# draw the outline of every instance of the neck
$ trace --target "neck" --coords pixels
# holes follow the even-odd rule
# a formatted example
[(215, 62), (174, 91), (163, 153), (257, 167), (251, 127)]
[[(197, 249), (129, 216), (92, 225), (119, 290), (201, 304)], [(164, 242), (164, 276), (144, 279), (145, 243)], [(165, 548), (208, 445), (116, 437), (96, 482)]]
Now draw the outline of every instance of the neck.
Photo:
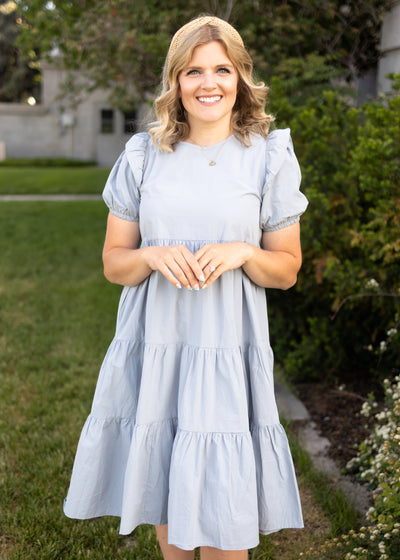
[(201, 146), (210, 146), (218, 143), (223, 141), (229, 137), (232, 133), (231, 127), (225, 127), (221, 128), (220, 126), (210, 127), (201, 127), (197, 126), (195, 127), (191, 127), (189, 134), (186, 140), (194, 144)]

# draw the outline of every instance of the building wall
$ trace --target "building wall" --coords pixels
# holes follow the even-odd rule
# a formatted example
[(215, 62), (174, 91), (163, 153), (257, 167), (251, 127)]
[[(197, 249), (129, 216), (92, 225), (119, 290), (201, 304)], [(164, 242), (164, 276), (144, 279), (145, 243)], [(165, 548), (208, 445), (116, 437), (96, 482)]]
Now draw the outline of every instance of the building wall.
[[(98, 90), (87, 96), (75, 110), (64, 107), (65, 103), (62, 99), (58, 99), (60, 83), (64, 80), (64, 72), (47, 64), (43, 64), (42, 73), (43, 88), (42, 103), (32, 107), (28, 105), (0, 103), (0, 142), (4, 142), (7, 158), (63, 157), (94, 161), (103, 166), (111, 166), (115, 161), (135, 129), (125, 132), (125, 122), (124, 115), (110, 106), (107, 100), (107, 92)], [(101, 115), (104, 110), (113, 111), (113, 130), (103, 131)], [(143, 119), (145, 109), (138, 113), (138, 118)]]
[(400, 73), (400, 1), (396, 1), (391, 11), (387, 13), (383, 22), (381, 38), (381, 47), (382, 57), (379, 63), (377, 85), (378, 93), (389, 93), (391, 88), (391, 81), (386, 78), (389, 73)]

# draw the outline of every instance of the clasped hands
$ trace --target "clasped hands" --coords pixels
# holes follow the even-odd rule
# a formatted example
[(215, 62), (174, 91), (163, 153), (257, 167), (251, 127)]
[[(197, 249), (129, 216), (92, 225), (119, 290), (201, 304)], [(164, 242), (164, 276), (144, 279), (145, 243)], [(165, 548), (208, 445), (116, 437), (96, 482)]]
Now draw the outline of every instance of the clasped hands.
[(244, 265), (251, 257), (253, 248), (250, 244), (242, 242), (206, 244), (194, 254), (184, 245), (160, 246), (148, 247), (147, 264), (154, 271), (159, 270), (171, 284), (178, 288), (197, 291), (208, 287), (226, 271), (236, 269)]

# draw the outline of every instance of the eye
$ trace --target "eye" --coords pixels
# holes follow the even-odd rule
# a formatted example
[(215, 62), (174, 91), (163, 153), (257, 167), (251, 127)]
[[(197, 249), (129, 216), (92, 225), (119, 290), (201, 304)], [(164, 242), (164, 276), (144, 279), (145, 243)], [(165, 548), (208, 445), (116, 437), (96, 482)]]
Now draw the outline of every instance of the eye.
[(186, 75), (188, 76), (193, 75), (198, 75), (199, 73), (199, 71), (195, 69), (193, 69), (188, 71), (187, 71)]
[(230, 74), (231, 73), (230, 69), (225, 67), (222, 67), (218, 69), (218, 73), (226, 74)]

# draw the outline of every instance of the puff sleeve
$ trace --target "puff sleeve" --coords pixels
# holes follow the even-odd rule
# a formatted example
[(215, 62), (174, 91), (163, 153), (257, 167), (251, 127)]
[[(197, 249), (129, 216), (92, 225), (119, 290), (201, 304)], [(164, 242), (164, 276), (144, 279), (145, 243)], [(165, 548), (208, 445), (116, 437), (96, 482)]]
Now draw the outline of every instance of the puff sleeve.
[(295, 155), (289, 129), (271, 131), (266, 142), (266, 165), (265, 180), (262, 192), (262, 200), (260, 216), (260, 228), (264, 231), (274, 231), (296, 223), (307, 207), (308, 202), (304, 194), (300, 192), (301, 172), (297, 159)]
[(147, 144), (147, 135), (143, 133), (132, 136), (126, 145), (124, 150), (117, 160), (110, 173), (102, 194), (104, 201), (112, 214), (129, 221), (139, 221), (140, 195), (140, 188), (142, 180)]

